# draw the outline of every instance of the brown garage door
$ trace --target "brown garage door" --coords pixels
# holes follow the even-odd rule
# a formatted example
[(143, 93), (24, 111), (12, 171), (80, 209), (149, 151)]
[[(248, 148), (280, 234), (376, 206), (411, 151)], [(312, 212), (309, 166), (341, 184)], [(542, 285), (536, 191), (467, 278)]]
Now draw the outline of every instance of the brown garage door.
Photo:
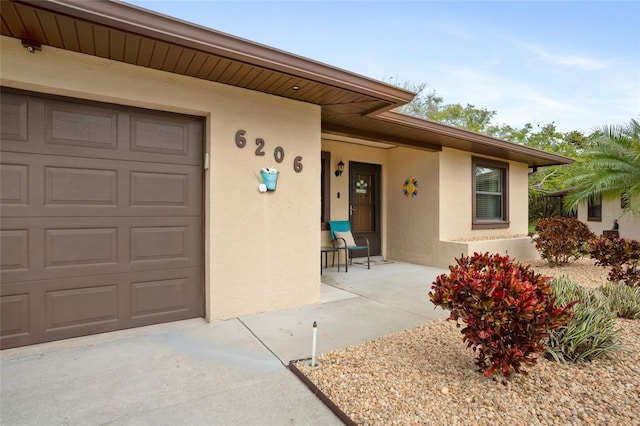
[(201, 118), (39, 96), (22, 92), (2, 91), (0, 208), (1, 232), (0, 251), (1, 347), (6, 348), (96, 333), (202, 316), (204, 311), (203, 282), (202, 154), (203, 122)]

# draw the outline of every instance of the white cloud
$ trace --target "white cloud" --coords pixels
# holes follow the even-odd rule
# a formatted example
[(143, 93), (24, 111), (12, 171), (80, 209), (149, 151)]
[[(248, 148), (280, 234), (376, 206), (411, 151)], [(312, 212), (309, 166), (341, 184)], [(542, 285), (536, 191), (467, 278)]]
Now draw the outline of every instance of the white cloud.
[[(588, 134), (594, 127), (604, 124), (626, 123), (632, 116), (624, 117), (621, 111), (621, 101), (628, 102), (618, 93), (611, 93), (606, 96), (602, 92), (586, 91), (571, 91), (561, 92), (558, 86), (552, 87), (524, 79), (516, 73), (509, 71), (510, 75), (500, 74), (492, 70), (487, 70), (452, 67), (442, 70), (434, 81), (434, 86), (447, 103), (470, 104), (498, 112), (493, 122), (520, 127), (527, 123), (542, 125), (554, 122), (560, 131), (578, 130)], [(602, 115), (603, 110), (609, 111), (607, 116)]]
[(538, 46), (527, 44), (523, 44), (520, 46), (533, 54), (533, 60), (546, 63), (557, 66), (563, 69), (566, 68), (577, 68), (583, 70), (589, 71), (602, 69), (606, 66), (598, 61), (587, 57), (572, 55), (566, 55), (554, 54)]

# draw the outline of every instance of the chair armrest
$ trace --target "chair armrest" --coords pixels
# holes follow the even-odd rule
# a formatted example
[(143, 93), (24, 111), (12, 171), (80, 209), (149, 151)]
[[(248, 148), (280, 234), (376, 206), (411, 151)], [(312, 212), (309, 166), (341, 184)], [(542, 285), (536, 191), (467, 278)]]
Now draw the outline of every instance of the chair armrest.
[(363, 235), (354, 235), (354, 241), (358, 240), (359, 239), (364, 239), (366, 243), (366, 246), (369, 247), (369, 241), (367, 237)]
[(336, 247), (336, 244), (335, 244), (338, 240), (342, 240), (342, 247), (338, 246), (337, 247), (337, 248), (342, 249), (347, 247), (346, 240), (343, 238), (339, 237), (334, 240), (333, 239), (334, 247)]

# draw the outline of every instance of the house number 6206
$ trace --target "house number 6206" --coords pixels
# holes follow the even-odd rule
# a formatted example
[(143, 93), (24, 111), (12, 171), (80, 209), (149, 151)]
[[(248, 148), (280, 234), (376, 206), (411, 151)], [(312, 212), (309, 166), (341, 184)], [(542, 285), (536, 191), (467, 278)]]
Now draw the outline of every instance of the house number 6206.
[[(238, 130), (235, 135), (235, 141), (236, 145), (240, 148), (244, 148), (248, 142), (245, 137), (246, 131), (244, 130)], [(264, 139), (260, 138), (256, 138), (255, 141), (256, 146), (255, 153), (256, 156), (262, 156), (266, 155), (264, 151), (265, 143)], [(277, 163), (282, 163), (284, 159), (285, 155), (284, 148), (277, 146), (274, 150), (274, 158)], [(294, 171), (298, 173), (302, 171), (303, 167), (302, 160), (303, 156), (296, 156), (293, 162), (293, 167)]]

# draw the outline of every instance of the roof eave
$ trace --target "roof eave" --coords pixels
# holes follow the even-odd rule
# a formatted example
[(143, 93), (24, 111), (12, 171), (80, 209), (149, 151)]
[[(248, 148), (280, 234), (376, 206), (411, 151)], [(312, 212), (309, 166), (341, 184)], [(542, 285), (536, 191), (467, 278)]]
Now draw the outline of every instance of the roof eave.
[(366, 95), (373, 96), (397, 106), (410, 102), (416, 94), (407, 90), (316, 61), (191, 23), (116, 0), (93, 1), (81, 0), (15, 0), (15, 2), (85, 20), (156, 39), (258, 66), (294, 75)]
[[(539, 167), (572, 164), (575, 160), (567, 157), (511, 142), (499, 139), (440, 123), (411, 116), (393, 111), (386, 111), (381, 113), (377, 114), (375, 118), (427, 131), (451, 138), (460, 139), (478, 145), (478, 149), (474, 151), (483, 154), (481, 147), (503, 150), (521, 157), (528, 158), (527, 164), (531, 167)], [(455, 146), (442, 145), (446, 147), (455, 148)]]

